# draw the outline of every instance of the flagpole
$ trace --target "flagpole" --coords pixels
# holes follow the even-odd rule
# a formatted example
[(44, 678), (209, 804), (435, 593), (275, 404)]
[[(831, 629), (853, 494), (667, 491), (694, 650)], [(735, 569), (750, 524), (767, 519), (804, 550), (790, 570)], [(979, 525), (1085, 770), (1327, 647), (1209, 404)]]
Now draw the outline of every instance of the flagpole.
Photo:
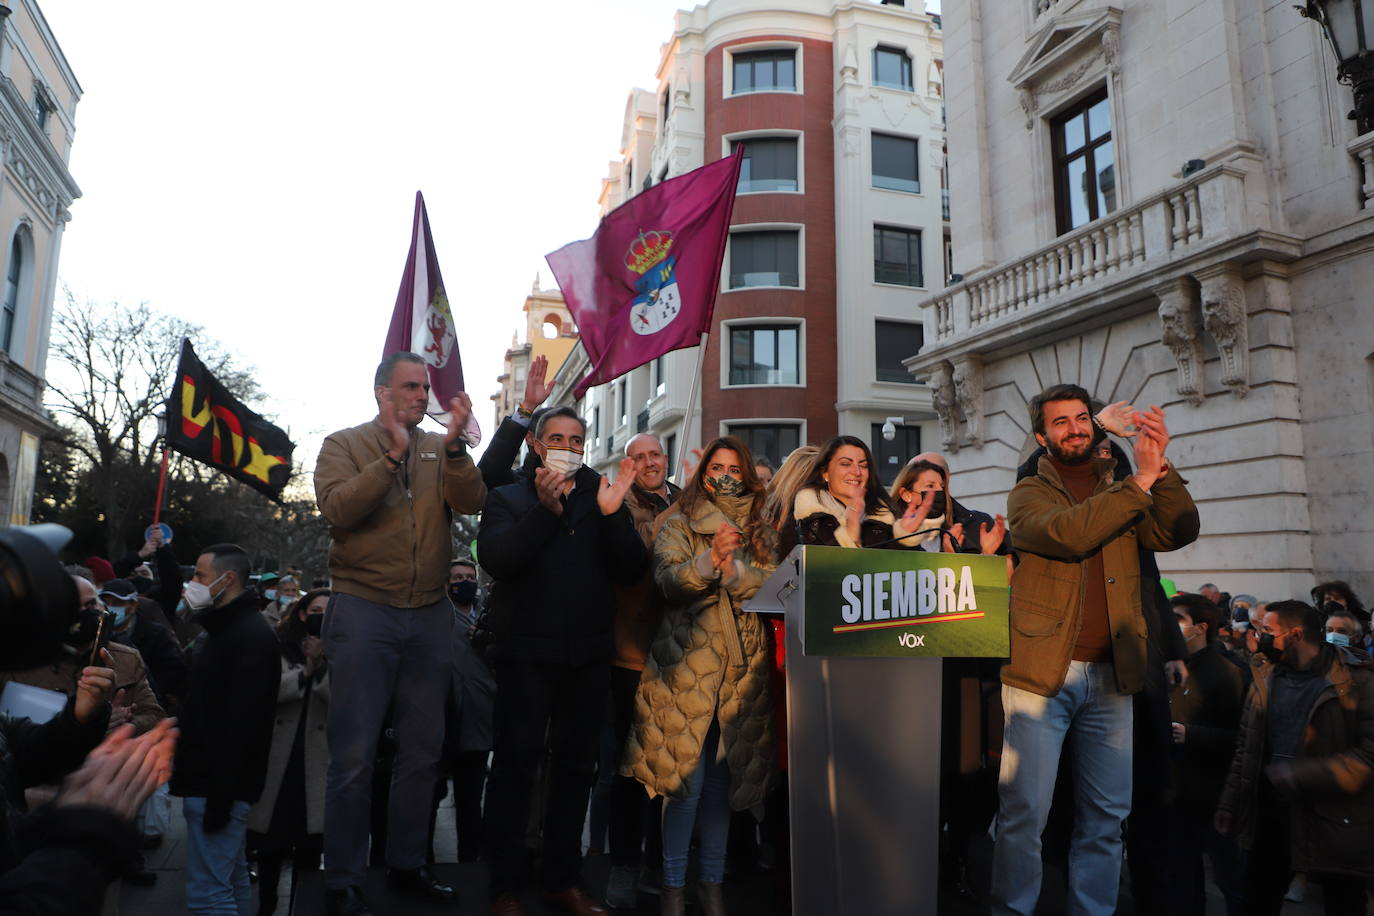
[[(692, 383), (689, 392), (686, 412), (684, 416), (683, 445), (682, 455), (684, 463), (692, 448), (692, 420), (696, 405), (697, 397), (701, 384), (708, 337), (708, 331), (702, 331), (700, 338), (697, 359)], [(683, 480), (682, 485), (686, 485), (687, 481)]]
[(158, 526), (160, 522), (160, 515), (165, 491), (166, 475), (167, 477), (169, 454), (168, 449), (164, 446), (161, 457), (161, 464), (153, 522), (154, 527)]

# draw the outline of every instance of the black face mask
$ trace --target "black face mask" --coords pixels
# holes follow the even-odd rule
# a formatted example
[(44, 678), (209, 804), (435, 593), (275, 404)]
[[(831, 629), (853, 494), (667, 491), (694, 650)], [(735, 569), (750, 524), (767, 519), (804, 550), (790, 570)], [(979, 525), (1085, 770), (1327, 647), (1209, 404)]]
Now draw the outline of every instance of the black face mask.
[(1275, 647), (1274, 643), (1275, 639), (1274, 635), (1269, 633), (1263, 633), (1258, 636), (1258, 651), (1272, 663), (1278, 663), (1282, 656), (1283, 650)]
[(307, 635), (317, 637), (321, 635), (324, 616), (321, 612), (320, 614), (308, 614), (305, 619), (305, 630)]
[(478, 591), (478, 583), (473, 580), (463, 580), (450, 586), (449, 593), (455, 603), (461, 606), (470, 606), (474, 604)]

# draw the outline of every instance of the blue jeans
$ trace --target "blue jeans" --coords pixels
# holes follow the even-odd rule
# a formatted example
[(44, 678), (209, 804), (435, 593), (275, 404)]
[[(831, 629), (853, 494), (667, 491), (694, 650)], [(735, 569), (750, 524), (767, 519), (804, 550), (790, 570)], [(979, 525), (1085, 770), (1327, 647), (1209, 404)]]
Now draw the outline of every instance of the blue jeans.
[(991, 912), (995, 916), (1031, 916), (1036, 908), (1042, 881), (1041, 837), (1049, 812), (1065, 737), (1072, 732), (1074, 794), (1073, 831), (1070, 850), (1067, 912), (1076, 916), (1109, 916), (1116, 911), (1122, 855), (1122, 825), (1131, 808), (1133, 697), (1118, 692), (1113, 664), (1071, 661), (1063, 688), (1052, 698), (1004, 685), (1001, 691), (1006, 721), (999, 784), (999, 802), (992, 873)]
[(663, 844), (663, 886), (682, 887), (686, 882), (689, 849), (694, 825), (698, 828), (700, 880), (707, 883), (721, 883), (724, 877), (728, 835), (731, 816), (728, 799), (730, 774), (726, 761), (717, 759), (720, 730), (718, 721), (714, 718), (705, 737), (698, 765), (686, 781), (687, 795), (682, 798), (667, 798), (664, 805), (662, 826)]
[(243, 801), (232, 801), (228, 825), (208, 834), (203, 827), (207, 799), (203, 797), (185, 797), (183, 801), (183, 813), (187, 826), (186, 887), (188, 912), (205, 916), (252, 916), (250, 884), (245, 853), (246, 836), (250, 803)]

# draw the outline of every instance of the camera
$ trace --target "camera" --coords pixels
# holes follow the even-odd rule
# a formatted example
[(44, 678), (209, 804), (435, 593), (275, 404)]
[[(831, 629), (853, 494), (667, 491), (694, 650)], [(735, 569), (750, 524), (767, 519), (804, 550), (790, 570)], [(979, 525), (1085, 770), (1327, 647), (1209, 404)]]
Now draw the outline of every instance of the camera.
[(57, 552), (71, 539), (71, 531), (59, 525), (43, 524), (31, 526), (0, 529), (0, 615), (6, 637), (0, 644), (0, 669), (26, 669), (45, 664), (57, 656), (70, 631), (77, 623), (79, 604), (76, 586), (58, 559)]

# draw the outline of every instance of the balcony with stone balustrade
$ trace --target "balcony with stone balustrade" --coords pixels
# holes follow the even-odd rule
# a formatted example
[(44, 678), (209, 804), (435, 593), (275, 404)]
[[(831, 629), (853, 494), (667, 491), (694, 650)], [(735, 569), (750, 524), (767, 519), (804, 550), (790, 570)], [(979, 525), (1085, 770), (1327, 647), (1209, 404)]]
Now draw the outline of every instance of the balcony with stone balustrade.
[(1257, 156), (1243, 154), (1209, 166), (1179, 182), (1057, 238), (1049, 244), (991, 268), (977, 271), (921, 303), (932, 335), (920, 353), (904, 362), (915, 376), (927, 379), (939, 365), (972, 357), (984, 360), (1010, 355), (1057, 338), (1073, 329), (1088, 330), (1159, 306), (1161, 292), (1189, 274), (1205, 286), (1220, 264), (1227, 279), (1249, 262), (1264, 260), (1287, 262), (1300, 256), (1301, 242), (1270, 228), (1268, 193)]

